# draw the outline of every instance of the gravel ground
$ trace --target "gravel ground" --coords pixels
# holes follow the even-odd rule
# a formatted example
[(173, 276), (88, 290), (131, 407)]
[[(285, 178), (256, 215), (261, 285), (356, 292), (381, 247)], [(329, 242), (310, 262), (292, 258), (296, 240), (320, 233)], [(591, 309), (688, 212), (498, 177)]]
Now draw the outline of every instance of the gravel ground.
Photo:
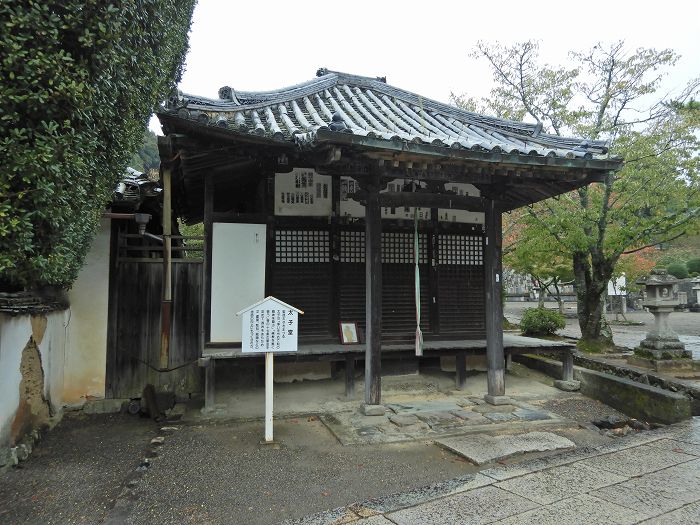
[(621, 412), (598, 401), (581, 396), (558, 399), (552, 399), (537, 404), (546, 410), (553, 412), (563, 417), (582, 423), (589, 423), (595, 420), (614, 415), (625, 419), (627, 416)]
[(121, 415), (103, 415), (85, 416), (69, 413), (36, 447), (29, 459), (19, 468), (8, 470), (0, 474), (0, 523), (4, 525), (25, 524), (97, 524), (102, 522), (114, 503), (128, 474), (134, 471), (144, 457), (143, 453), (157, 428), (150, 420)]
[(275, 437), (280, 443), (279, 447), (258, 444), (263, 434), (262, 422), (238, 423), (214, 423), (203, 426), (182, 426), (180, 430), (167, 437), (158, 457), (137, 487), (136, 498), (126, 524), (172, 524), (195, 523), (220, 524), (236, 523), (253, 525), (272, 524), (361, 500), (408, 490), (475, 471), (476, 467), (434, 445), (423, 442), (365, 447), (342, 447), (316, 417), (279, 420), (275, 425)]

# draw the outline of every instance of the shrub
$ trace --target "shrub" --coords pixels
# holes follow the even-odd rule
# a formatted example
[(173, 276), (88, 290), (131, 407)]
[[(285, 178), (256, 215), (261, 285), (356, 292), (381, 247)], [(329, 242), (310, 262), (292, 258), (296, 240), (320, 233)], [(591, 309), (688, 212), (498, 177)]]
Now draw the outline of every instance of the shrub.
[(0, 3), (0, 124), (0, 292), (49, 286), (68, 287), (74, 281), (88, 250), (101, 213), (130, 156), (140, 144), (149, 114), (172, 90), (181, 73), (194, 0), (119, 0), (105, 2), (92, 0), (8, 0)]
[(695, 273), (696, 274), (700, 274), (700, 258), (693, 258), (689, 260), (688, 260), (686, 264), (687, 269), (689, 274)]
[(668, 273), (673, 276), (680, 279), (684, 279), (688, 277), (688, 269), (685, 263), (681, 262), (675, 262), (668, 265), (667, 268)]
[(523, 335), (553, 335), (557, 330), (565, 327), (565, 317), (556, 311), (543, 308), (529, 308), (524, 311), (520, 324)]

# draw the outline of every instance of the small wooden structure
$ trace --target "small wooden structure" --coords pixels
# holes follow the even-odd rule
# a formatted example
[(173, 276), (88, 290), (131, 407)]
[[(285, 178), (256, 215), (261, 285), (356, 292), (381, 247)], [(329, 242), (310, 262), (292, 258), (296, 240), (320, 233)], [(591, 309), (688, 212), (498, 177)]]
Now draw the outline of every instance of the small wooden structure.
[[(467, 352), (487, 350), (489, 400), (495, 402), (505, 393), (501, 290), (502, 213), (600, 181), (621, 163), (608, 157), (605, 143), (542, 134), (542, 126), (477, 115), (388, 85), (383, 78), (368, 78), (320, 69), (312, 81), (271, 92), (238, 92), (229, 87), (220, 88), (218, 100), (179, 94), (171, 98), (158, 114), (166, 136), (160, 142), (163, 180), (172, 180), (173, 211), (190, 224), (204, 221), (205, 249), (200, 346), (206, 364), (217, 358), (240, 358), (240, 335), (231, 330), (236, 309), (270, 294), (303, 309), (298, 357), (347, 358), (351, 377), (350, 360), (361, 356), (356, 349), (338, 345), (338, 322), (356, 320), (365, 337), (365, 404), (381, 403), (381, 351), (410, 351), (416, 330), (416, 301), (420, 299), (420, 325), (425, 337), (426, 352), (450, 352), (458, 356), (458, 379)], [(419, 294), (415, 294), (415, 264), (420, 274)], [(526, 346), (522, 341), (505, 346), (513, 351)], [(208, 368), (207, 381), (213, 383), (213, 365)], [(415, 236), (419, 252), (414, 260)], [(554, 351), (569, 348), (552, 344)]]

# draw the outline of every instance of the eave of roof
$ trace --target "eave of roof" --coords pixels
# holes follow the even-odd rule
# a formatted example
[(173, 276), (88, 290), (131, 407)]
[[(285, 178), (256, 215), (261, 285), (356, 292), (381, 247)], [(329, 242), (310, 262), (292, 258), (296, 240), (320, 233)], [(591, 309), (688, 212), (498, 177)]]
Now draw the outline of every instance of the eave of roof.
[(619, 159), (606, 159), (607, 147), (605, 142), (562, 137), (541, 133), (541, 126), (479, 115), (390, 86), (376, 79), (322, 70), (319, 77), (303, 84), (268, 92), (236, 92), (227, 87), (220, 89), (220, 100), (184, 95), (173, 96), (157, 116), (172, 131), (183, 129), (204, 131), (204, 127), (222, 138), (310, 149), (324, 143), (359, 144), (368, 147), (395, 150), (417, 149), (424, 153), (497, 162), (506, 157), (516, 164), (556, 165), (600, 169), (618, 169), (621, 163)]

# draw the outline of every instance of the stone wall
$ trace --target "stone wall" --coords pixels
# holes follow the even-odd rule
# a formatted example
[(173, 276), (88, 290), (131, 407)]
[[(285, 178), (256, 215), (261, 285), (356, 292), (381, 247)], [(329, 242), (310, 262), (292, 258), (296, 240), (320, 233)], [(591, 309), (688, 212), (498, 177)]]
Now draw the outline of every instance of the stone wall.
[[(574, 366), (574, 379), (581, 381), (581, 393), (587, 396), (598, 400), (632, 417), (653, 423), (671, 424), (692, 417), (693, 413), (693, 405), (690, 397), (681, 393), (667, 390), (614, 375), (584, 368), (579, 366)], [(552, 377), (557, 378), (561, 377), (561, 363), (541, 356), (531, 355), (514, 355), (514, 360), (530, 368), (541, 371)]]
[(47, 426), (61, 416), (63, 404), (64, 372), (66, 342), (67, 310), (33, 315), (20, 315), (12, 316), (0, 313), (0, 401), (0, 466), (10, 461), (10, 449), (17, 446), (28, 435)]
[[(109, 221), (104, 220), (78, 277), (68, 295), (69, 306), (60, 301), (47, 301), (45, 297), (37, 297), (27, 293), (4, 294), (0, 306), (0, 466), (13, 461), (12, 454), (23, 456), (41, 430), (59, 420), (65, 406), (81, 406), (87, 401), (104, 398), (105, 394), (109, 267)], [(24, 447), (11, 453), (18, 446)]]

